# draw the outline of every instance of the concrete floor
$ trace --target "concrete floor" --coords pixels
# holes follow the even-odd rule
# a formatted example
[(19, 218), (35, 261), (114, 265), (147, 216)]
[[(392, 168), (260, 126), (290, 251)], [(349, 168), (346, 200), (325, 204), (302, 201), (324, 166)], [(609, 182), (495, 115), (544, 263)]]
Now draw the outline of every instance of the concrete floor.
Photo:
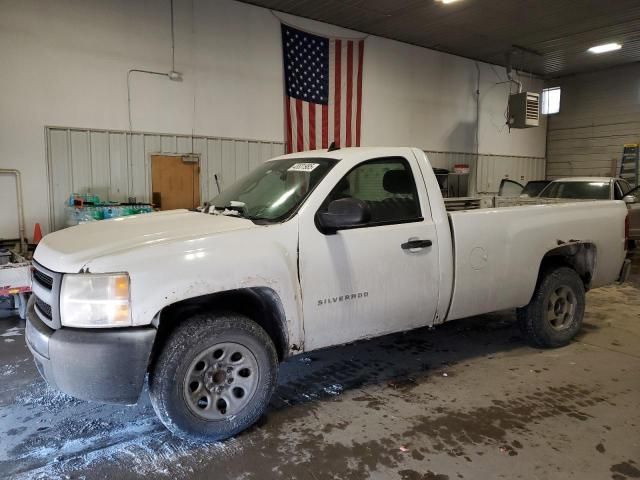
[(636, 258), (630, 283), (589, 292), (584, 330), (576, 341), (564, 349), (541, 351), (525, 346), (514, 323), (513, 311), (451, 323), (432, 331), (425, 329), (300, 356), (283, 364), (280, 383), (268, 414), (251, 430), (223, 444), (201, 445), (177, 441), (157, 422), (145, 393), (136, 407), (107, 406), (78, 401), (48, 389), (39, 377), (24, 344), (23, 323), (14, 318), (0, 319), (0, 478), (131, 478), (334, 479), (446, 480), (451, 479), (640, 479), (640, 261)]

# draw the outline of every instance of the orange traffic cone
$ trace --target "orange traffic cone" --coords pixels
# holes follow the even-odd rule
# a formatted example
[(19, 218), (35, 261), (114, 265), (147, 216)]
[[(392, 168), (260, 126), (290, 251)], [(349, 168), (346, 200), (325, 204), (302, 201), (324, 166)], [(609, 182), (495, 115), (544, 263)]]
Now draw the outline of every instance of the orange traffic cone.
[(38, 244), (40, 240), (41, 240), (43, 235), (42, 234), (41, 227), (39, 223), (36, 223), (34, 229), (33, 240), (33, 244)]

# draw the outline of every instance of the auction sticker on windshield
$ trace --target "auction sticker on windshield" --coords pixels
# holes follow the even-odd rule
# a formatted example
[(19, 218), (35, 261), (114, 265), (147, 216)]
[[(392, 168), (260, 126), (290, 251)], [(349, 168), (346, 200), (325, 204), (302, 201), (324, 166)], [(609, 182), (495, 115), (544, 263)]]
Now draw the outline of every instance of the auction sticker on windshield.
[(319, 166), (319, 164), (317, 163), (297, 163), (287, 169), (289, 170), (287, 171), (309, 172), (313, 171), (315, 168)]

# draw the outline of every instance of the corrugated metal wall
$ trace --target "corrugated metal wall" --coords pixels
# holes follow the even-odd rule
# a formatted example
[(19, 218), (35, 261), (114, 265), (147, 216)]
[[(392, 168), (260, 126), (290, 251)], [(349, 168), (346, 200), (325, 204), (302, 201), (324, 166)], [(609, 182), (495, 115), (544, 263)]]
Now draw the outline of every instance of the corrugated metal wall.
[(550, 179), (573, 176), (619, 176), (619, 164), (625, 143), (640, 143), (640, 119), (637, 121), (599, 124), (583, 127), (551, 128), (552, 122), (549, 123), (550, 127), (548, 134), (548, 175)]
[(52, 231), (64, 227), (64, 205), (70, 193), (93, 193), (111, 201), (126, 201), (128, 197), (136, 197), (138, 201), (150, 202), (151, 178), (150, 158), (152, 154), (197, 154), (200, 160), (201, 199), (210, 199), (218, 193), (214, 177), (216, 173), (222, 189), (262, 161), (283, 154), (284, 143), (241, 139), (149, 133), (53, 127), (46, 127), (47, 157), (49, 171), (50, 223)]
[(544, 157), (525, 157), (507, 156), (479, 155), (476, 179), (477, 193), (497, 193), (502, 179), (510, 179), (525, 185), (528, 181), (535, 180), (545, 179), (545, 167), (546, 161)]
[(561, 86), (561, 98), (560, 113), (549, 116), (547, 146), (547, 174), (550, 179), (569, 176), (617, 176), (624, 143), (640, 143), (640, 65), (634, 65), (561, 79), (547, 86)]
[(452, 172), (455, 164), (466, 164), (470, 165), (469, 190), (470, 195), (492, 194), (497, 193), (502, 179), (507, 178), (523, 184), (531, 180), (545, 179), (545, 167), (546, 161), (544, 157), (534, 157), (468, 153), (462, 152), (425, 151), (433, 167), (445, 168)]
[[(50, 223), (52, 231), (61, 228), (65, 225), (64, 207), (70, 193), (93, 193), (111, 201), (126, 201), (128, 197), (136, 197), (138, 201), (150, 202), (151, 176), (150, 160), (152, 154), (197, 154), (200, 160), (201, 199), (210, 199), (218, 193), (214, 175), (216, 173), (222, 189), (253, 168), (260, 162), (283, 153), (285, 144), (278, 142), (196, 136), (150, 133), (55, 127), (46, 127), (47, 157), (49, 171)], [(508, 178), (521, 182), (544, 178), (545, 172), (545, 158), (504, 156), (456, 152), (426, 151), (433, 166), (452, 170), (456, 163), (465, 163), (471, 166), (469, 195), (497, 193), (501, 178)]]

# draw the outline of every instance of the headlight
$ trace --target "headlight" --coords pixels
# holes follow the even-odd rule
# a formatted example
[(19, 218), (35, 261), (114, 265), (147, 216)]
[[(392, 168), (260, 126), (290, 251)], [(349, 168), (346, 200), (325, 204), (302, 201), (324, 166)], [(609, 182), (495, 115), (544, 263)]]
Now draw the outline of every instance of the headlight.
[(128, 274), (124, 273), (116, 274), (64, 274), (62, 284), (60, 302), (61, 323), (65, 326), (92, 328), (131, 326), (130, 297), (130, 280)]

